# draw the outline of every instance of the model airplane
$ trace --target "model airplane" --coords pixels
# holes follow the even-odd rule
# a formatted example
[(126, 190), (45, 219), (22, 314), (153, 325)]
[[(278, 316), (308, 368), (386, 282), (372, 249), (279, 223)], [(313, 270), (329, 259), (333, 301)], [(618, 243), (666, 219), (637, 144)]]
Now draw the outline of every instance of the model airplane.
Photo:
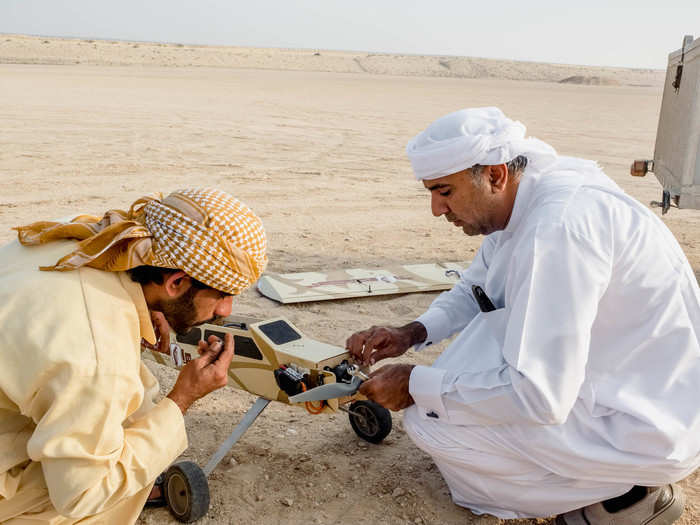
[(397, 265), (374, 269), (361, 268), (284, 274), (266, 273), (259, 279), (256, 286), (259, 292), (269, 298), (284, 304), (313, 301), (320, 301), (373, 296), (380, 295), (438, 291), (450, 289), (459, 281), (460, 274), (466, 267), (467, 263), (441, 262), (439, 263)]
[(197, 346), (200, 340), (207, 340), (213, 335), (223, 340), (227, 332), (234, 337), (235, 355), (229, 369), (229, 385), (260, 396), (202, 470), (193, 462), (182, 462), (169, 467), (163, 487), (168, 507), (175, 518), (182, 522), (193, 522), (205, 515), (209, 506), (208, 476), (269, 403), (272, 400), (304, 409), (311, 414), (331, 413), (341, 410), (348, 412), (351, 426), (359, 437), (373, 443), (380, 443), (391, 432), (392, 420), (388, 410), (364, 398), (357, 390), (369, 371), (354, 364), (348, 352), (344, 349), (308, 338), (288, 320), (281, 318), (262, 321), (239, 317), (227, 317), (222, 324), (205, 324), (194, 328), (184, 336), (171, 333), (169, 353), (162, 353), (153, 348), (143, 347), (143, 357), (177, 369), (199, 356)]

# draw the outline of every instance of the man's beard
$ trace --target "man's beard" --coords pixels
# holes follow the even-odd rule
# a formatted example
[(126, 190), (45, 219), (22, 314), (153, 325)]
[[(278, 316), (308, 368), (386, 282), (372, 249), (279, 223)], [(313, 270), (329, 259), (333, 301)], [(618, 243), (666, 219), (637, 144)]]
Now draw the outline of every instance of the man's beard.
[(179, 335), (185, 335), (195, 326), (211, 322), (217, 319), (217, 316), (198, 322), (196, 309), (194, 303), (195, 296), (198, 290), (194, 287), (190, 287), (180, 298), (176, 299), (158, 302), (153, 309), (162, 312), (171, 328)]

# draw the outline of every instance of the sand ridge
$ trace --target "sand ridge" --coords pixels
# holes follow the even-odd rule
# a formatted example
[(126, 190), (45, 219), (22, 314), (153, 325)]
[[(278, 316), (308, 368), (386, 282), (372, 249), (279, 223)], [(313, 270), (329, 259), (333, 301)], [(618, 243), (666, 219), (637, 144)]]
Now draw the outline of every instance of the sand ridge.
[(184, 44), (26, 36), (0, 34), (0, 63), (22, 63), (63, 65), (74, 64), (128, 66), (142, 66), (163, 65), (170, 67), (209, 67), (331, 72), (364, 74), (461, 78), (490, 78), (602, 85), (660, 86), (664, 79), (664, 72), (659, 70), (554, 64), (454, 56), (429, 56), (340, 51), (188, 45)]

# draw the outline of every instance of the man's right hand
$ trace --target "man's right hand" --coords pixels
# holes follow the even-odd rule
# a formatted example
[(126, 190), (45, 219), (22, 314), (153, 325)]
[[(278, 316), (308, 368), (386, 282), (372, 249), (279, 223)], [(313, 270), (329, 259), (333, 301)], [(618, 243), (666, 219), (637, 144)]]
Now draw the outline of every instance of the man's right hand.
[(406, 352), (410, 347), (425, 340), (427, 333), (425, 327), (420, 323), (415, 321), (402, 327), (374, 326), (367, 330), (354, 333), (346, 340), (346, 348), (356, 361), (364, 365), (371, 365), (382, 359), (399, 356)]
[(184, 414), (192, 403), (211, 392), (222, 387), (227, 384), (229, 366), (234, 356), (234, 340), (231, 334), (227, 333), (223, 342), (215, 336), (210, 336), (207, 342), (200, 341), (199, 348), (200, 357), (188, 363), (182, 368), (173, 388), (167, 397), (174, 401)]

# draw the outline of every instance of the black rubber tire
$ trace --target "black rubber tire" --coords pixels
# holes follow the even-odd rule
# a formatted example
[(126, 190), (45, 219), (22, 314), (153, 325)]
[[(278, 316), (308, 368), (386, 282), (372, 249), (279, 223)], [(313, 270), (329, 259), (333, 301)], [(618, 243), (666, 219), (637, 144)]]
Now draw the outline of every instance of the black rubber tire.
[(173, 465), (166, 471), (165, 480), (163, 484), (164, 494), (169, 510), (176, 520), (185, 523), (191, 523), (198, 520), (208, 513), (210, 502), (210, 496), (207, 478), (202, 470), (195, 462), (185, 461)]
[(376, 403), (366, 400), (352, 402), (350, 406), (349, 420), (352, 427), (356, 434), (361, 438), (371, 443), (377, 444), (384, 440), (391, 431), (392, 427), (392, 419), (389, 410)]

